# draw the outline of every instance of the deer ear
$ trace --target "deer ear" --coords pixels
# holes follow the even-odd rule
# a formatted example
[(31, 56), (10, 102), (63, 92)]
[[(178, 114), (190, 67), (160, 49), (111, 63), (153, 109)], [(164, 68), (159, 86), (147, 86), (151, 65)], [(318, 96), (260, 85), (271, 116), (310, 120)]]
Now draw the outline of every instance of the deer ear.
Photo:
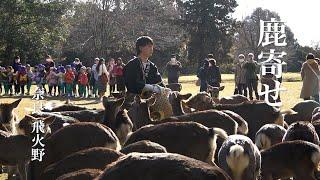
[(36, 120), (39, 118), (36, 118), (30, 115), (26, 114), (24, 118), (22, 120), (28, 121), (29, 122), (33, 122), (31, 121)]
[(182, 99), (182, 100), (186, 100), (190, 98), (192, 95), (191, 93), (188, 93), (183, 95), (179, 94), (178, 93), (178, 97)]
[(156, 101), (156, 97), (155, 96), (151, 96), (150, 98), (146, 100), (147, 104), (149, 107), (154, 105)]
[(54, 116), (50, 116), (43, 119), (43, 120), (46, 125), (48, 125), (52, 124), (53, 120), (54, 121), (56, 117)]
[(220, 91), (224, 90), (225, 86), (221, 86), (220, 88), (219, 86), (219, 91)]
[(12, 109), (17, 108), (17, 107), (21, 101), (23, 99), (19, 99), (10, 104), (10, 106)]

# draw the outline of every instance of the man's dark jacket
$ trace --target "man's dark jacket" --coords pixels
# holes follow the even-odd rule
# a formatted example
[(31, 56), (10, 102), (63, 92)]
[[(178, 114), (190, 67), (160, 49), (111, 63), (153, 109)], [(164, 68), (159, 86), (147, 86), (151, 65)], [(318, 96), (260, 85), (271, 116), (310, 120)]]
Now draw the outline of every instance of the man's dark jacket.
[(162, 80), (162, 78), (155, 64), (150, 61), (148, 59), (148, 62), (150, 62), (150, 69), (147, 77), (144, 80), (144, 75), (142, 65), (142, 63), (138, 57), (135, 57), (135, 58), (131, 60), (124, 66), (123, 73), (126, 87), (128, 92), (136, 94), (141, 94), (145, 84), (157, 84), (161, 86), (164, 86)]

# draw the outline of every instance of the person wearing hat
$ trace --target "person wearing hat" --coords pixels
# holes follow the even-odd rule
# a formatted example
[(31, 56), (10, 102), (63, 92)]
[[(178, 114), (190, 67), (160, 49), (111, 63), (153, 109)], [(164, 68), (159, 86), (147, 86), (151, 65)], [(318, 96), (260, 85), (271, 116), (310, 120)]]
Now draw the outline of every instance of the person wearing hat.
[(177, 83), (178, 83), (179, 75), (180, 70), (181, 72), (182, 67), (180, 62), (176, 60), (176, 55), (174, 54), (171, 55), (171, 60), (167, 63), (165, 69), (167, 70), (168, 74), (168, 84)]
[(236, 63), (235, 72), (235, 82), (238, 92), (238, 94), (242, 95), (247, 96), (247, 89), (246, 82), (247, 84), (246, 73), (246, 69), (244, 68), (245, 60), (245, 56), (242, 54), (241, 53), (238, 57), (238, 62)]
[(255, 62), (253, 53), (249, 53), (248, 56), (248, 61), (244, 64), (246, 80), (247, 80), (246, 86), (248, 87), (249, 91), (249, 96), (250, 100), (253, 100), (253, 91), (254, 91), (256, 99), (259, 100), (258, 89), (257, 91), (258, 83), (258, 78), (257, 73), (259, 69), (258, 70), (258, 65), (256, 61)]
[(310, 53), (306, 56), (306, 60), (302, 65), (301, 72), (301, 75), (303, 83), (300, 95), (300, 98), (303, 98), (304, 100), (308, 100), (312, 98), (313, 96), (314, 100), (319, 102), (319, 83), (320, 71), (318, 65), (318, 64), (315, 59), (315, 56), (311, 53)]
[(164, 89), (164, 85), (160, 74), (156, 65), (148, 59), (152, 56), (154, 44), (152, 39), (147, 36), (141, 36), (136, 41), (136, 50), (137, 56), (130, 60), (125, 66), (123, 71), (125, 84), (128, 92), (134, 94), (141, 94), (146, 91), (150, 91), (156, 93), (161, 93)]

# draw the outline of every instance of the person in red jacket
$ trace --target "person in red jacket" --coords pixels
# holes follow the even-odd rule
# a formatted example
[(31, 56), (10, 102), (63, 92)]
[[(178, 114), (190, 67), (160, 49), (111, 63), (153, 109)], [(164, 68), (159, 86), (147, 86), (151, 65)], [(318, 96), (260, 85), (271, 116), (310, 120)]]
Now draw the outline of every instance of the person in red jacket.
[(85, 98), (87, 94), (86, 92), (86, 88), (88, 84), (88, 76), (86, 71), (86, 67), (84, 66), (82, 66), (80, 70), (79, 76), (78, 77), (79, 93), (80, 98)]
[(116, 66), (114, 67), (113, 72), (116, 77), (116, 79), (117, 91), (121, 92), (125, 91), (125, 86), (123, 74), (123, 69), (125, 65), (120, 57), (119, 57), (116, 62)]
[(66, 88), (67, 96), (70, 97), (73, 95), (73, 84), (75, 77), (75, 75), (72, 69), (71, 65), (67, 65), (66, 68), (67, 72), (66, 70), (65, 78)]

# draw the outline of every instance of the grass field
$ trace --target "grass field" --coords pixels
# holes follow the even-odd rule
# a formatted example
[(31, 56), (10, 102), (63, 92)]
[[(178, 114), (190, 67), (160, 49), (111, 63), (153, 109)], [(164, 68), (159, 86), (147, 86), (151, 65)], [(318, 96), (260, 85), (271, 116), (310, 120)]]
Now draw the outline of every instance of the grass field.
[[(282, 109), (287, 109), (294, 106), (294, 105), (299, 102), (303, 100), (299, 98), (302, 83), (300, 78), (300, 74), (296, 73), (286, 73), (282, 75), (284, 76), (282, 85), (287, 91), (281, 93), (281, 97), (283, 104)], [(183, 87), (182, 93), (187, 93), (191, 92), (193, 95), (199, 91), (199, 87), (195, 85), (197, 78), (196, 76), (183, 76), (179, 79)], [(222, 84), (226, 88), (220, 93), (220, 97), (232, 95), (234, 90), (234, 75), (230, 74), (222, 74)], [(29, 97), (25, 97), (22, 101), (19, 106), (15, 111), (20, 119), (28, 112), (24, 108), (33, 108), (33, 104), (37, 102)], [(91, 108), (102, 108), (102, 103), (96, 103), (96, 99), (75, 99), (73, 102), (78, 105), (82, 105)], [(7, 102), (12, 102), (20, 97), (0, 97), (0, 103)], [(52, 102), (62, 103), (66, 100), (62, 98), (49, 98), (51, 99), (41, 101), (43, 104), (49, 101)], [(0, 174), (0, 180), (6, 179), (7, 175), (5, 174)], [(35, 87), (33, 87), (32, 92), (34, 91)]]
[[(286, 109), (291, 107), (298, 102), (303, 101), (299, 97), (302, 84), (300, 78), (300, 74), (296, 73), (286, 73), (282, 75), (284, 76), (282, 86), (288, 90), (281, 93), (281, 97), (283, 104), (282, 109)], [(196, 76), (183, 76), (179, 79), (183, 86), (182, 93), (190, 93), (194, 94), (199, 91), (199, 87), (195, 85), (197, 78)], [(226, 88), (220, 93), (220, 97), (232, 95), (234, 90), (234, 75), (230, 74), (222, 74), (222, 84)], [(23, 98), (23, 99), (19, 106), (16, 110), (16, 112), (20, 118), (23, 117), (26, 112), (25, 108), (33, 108), (33, 104), (37, 102), (29, 97), (31, 96)], [(82, 105), (91, 108), (102, 108), (102, 103), (96, 103), (95, 99), (76, 99), (72, 101), (78, 105)], [(66, 100), (62, 98), (50, 98), (46, 100), (42, 100), (43, 104), (49, 101), (52, 102), (62, 103)], [(0, 97), (0, 103), (7, 102), (11, 102), (20, 97)], [(32, 92), (33, 92), (35, 88), (33, 85)]]

